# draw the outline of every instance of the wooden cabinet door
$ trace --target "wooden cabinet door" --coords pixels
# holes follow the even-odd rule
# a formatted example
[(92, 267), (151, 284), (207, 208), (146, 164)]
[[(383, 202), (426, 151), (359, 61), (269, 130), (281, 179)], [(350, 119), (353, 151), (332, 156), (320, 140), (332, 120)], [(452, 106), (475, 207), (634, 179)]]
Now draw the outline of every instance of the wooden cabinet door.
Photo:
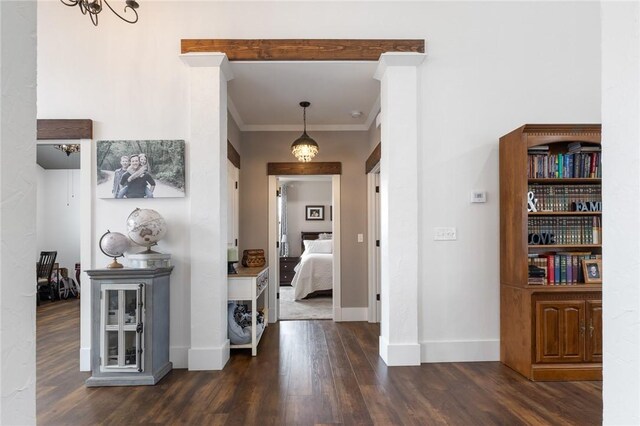
[(586, 300), (587, 328), (586, 327), (587, 338), (586, 361), (591, 362), (602, 362), (602, 302), (598, 300)]
[(558, 301), (543, 301), (536, 301), (536, 362), (549, 363), (583, 362), (585, 358), (585, 301), (564, 300)]

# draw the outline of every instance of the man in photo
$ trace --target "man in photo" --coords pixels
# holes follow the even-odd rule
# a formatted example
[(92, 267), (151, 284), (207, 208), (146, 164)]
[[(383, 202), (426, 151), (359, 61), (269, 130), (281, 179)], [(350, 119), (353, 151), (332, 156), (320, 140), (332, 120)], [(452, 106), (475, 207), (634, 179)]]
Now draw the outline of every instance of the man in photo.
[(120, 163), (121, 167), (114, 171), (114, 175), (112, 193), (114, 198), (118, 198), (118, 195), (122, 187), (120, 183), (123, 175), (126, 171), (129, 166), (129, 156), (121, 156)]
[(146, 167), (141, 167), (140, 157), (137, 154), (130, 157), (130, 165), (127, 170), (122, 176), (120, 183), (123, 187), (118, 194), (118, 198), (146, 198), (148, 193), (153, 194), (156, 184), (154, 180), (147, 171)]

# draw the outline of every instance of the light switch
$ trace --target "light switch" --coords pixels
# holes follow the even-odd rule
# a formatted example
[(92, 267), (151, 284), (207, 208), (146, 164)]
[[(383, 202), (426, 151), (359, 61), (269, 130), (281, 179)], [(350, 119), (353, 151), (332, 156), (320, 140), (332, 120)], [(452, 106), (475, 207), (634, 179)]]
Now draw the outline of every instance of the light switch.
[(364, 238), (363, 234), (357, 234), (357, 242), (361, 243), (364, 242)]
[(434, 230), (434, 240), (439, 241), (451, 241), (457, 239), (457, 233), (455, 227), (435, 227)]

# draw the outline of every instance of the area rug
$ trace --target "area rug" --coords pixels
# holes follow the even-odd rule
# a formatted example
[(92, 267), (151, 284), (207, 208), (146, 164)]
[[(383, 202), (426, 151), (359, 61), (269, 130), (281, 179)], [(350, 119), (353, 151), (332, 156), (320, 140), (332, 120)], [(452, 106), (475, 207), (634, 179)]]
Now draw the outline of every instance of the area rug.
[(315, 297), (298, 301), (294, 301), (294, 288), (289, 286), (280, 286), (280, 319), (285, 320), (323, 319), (333, 319), (333, 314), (332, 297), (328, 296), (323, 296)]

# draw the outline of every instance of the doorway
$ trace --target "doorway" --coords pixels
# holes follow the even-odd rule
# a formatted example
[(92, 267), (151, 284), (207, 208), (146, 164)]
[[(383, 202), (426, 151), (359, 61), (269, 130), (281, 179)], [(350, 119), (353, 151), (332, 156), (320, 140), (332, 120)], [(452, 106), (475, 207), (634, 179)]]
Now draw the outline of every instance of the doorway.
[(333, 214), (331, 176), (277, 176), (277, 221), (279, 241), (279, 265), (275, 267), (279, 270), (278, 286), (279, 320), (289, 320), (333, 319), (333, 305), (332, 301), (333, 285), (333, 253), (332, 224)]
[[(308, 176), (287, 176), (269, 175), (269, 182), (269, 205), (269, 246), (277, 249), (270, 251), (269, 263), (275, 266), (269, 278), (270, 284), (269, 305), (274, 307), (275, 314), (270, 316), (269, 320), (274, 322), (279, 319), (326, 319), (341, 320), (340, 295), (341, 284), (340, 261), (340, 175)], [(304, 186), (299, 182), (327, 183), (329, 198), (321, 196), (323, 204), (304, 204), (296, 203), (295, 214), (301, 213), (302, 220), (295, 220), (300, 226), (294, 226), (300, 231), (290, 230), (287, 218), (287, 231), (283, 240), (281, 216), (278, 211), (278, 206), (281, 202), (278, 189), (283, 183), (298, 182), (298, 186)], [(321, 291), (327, 287), (326, 281), (317, 289), (312, 288), (317, 278), (307, 273), (308, 269), (302, 269), (306, 265), (301, 265), (303, 246), (307, 248), (306, 252), (324, 251), (331, 246), (331, 261), (330, 265), (331, 293), (330, 304), (326, 294)], [(299, 277), (291, 276), (293, 286), (280, 285), (288, 280), (280, 275), (285, 265), (290, 267), (293, 262), (300, 272)], [(322, 238), (326, 239), (331, 238), (330, 243), (320, 242), (313, 248), (304, 242)], [(288, 308), (296, 307), (296, 312), (286, 311), (286, 318), (282, 318), (281, 309), (283, 299)], [(322, 314), (324, 318), (312, 318), (313, 313), (311, 309), (302, 309), (304, 305), (317, 307), (316, 314)], [(318, 220), (314, 213), (320, 214), (323, 220)], [(294, 208), (287, 208), (287, 213), (294, 212)], [(295, 256), (282, 256), (282, 254), (291, 254)], [(285, 249), (281, 250), (283, 241)], [(296, 285), (299, 291), (296, 296)], [(293, 233), (300, 232), (299, 236)], [(282, 257), (286, 263), (282, 263)], [(324, 268), (327, 268), (325, 260)]]
[(379, 323), (381, 319), (381, 304), (380, 300), (381, 288), (381, 270), (380, 266), (381, 262), (380, 237), (381, 226), (380, 221), (380, 166), (379, 163), (367, 174), (367, 198), (368, 204), (367, 208), (368, 224), (368, 277), (369, 293), (368, 322)]
[[(78, 144), (81, 152), (73, 154), (79, 156), (79, 183), (72, 191), (79, 196), (78, 204), (80, 220), (74, 225), (79, 228), (79, 249), (80, 273), (77, 277), (77, 281), (79, 285), (85, 284), (81, 300), (80, 319), (80, 371), (90, 371), (90, 355), (91, 345), (90, 338), (91, 316), (91, 287), (88, 280), (88, 276), (81, 270), (89, 267), (84, 265), (92, 265), (92, 220), (93, 216), (92, 197), (92, 189), (96, 179), (92, 173), (92, 161), (94, 157), (93, 144), (93, 124), (91, 119), (37, 119), (37, 145), (64, 144)], [(75, 264), (74, 269), (69, 271), (76, 278)]]

